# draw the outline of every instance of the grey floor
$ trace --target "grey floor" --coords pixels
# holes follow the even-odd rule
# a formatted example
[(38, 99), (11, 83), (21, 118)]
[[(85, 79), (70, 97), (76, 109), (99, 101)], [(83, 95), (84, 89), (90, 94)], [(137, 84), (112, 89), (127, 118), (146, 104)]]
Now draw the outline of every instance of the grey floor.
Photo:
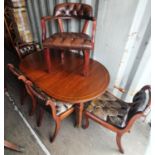
[[(28, 97), (22, 107), (20, 104), (20, 100), (19, 96), (20, 90), (21, 85), (8, 71), (5, 66), (5, 82), (7, 83), (8, 91), (11, 96), (14, 100), (15, 104), (21, 112), (28, 122), (36, 134), (52, 155), (119, 155), (115, 141), (115, 134), (112, 132), (91, 121), (89, 128), (85, 130), (81, 128), (74, 128), (73, 123), (74, 125), (74, 120), (75, 116), (73, 114), (62, 122), (60, 131), (54, 143), (51, 144), (49, 141), (49, 137), (52, 133), (55, 125), (52, 119), (50, 114), (46, 113), (44, 117), (42, 126), (38, 128), (36, 124), (37, 109), (34, 115), (30, 117), (28, 114), (31, 105), (31, 101)], [(45, 154), (41, 147), (38, 143), (14, 107), (14, 105), (9, 100), (5, 94), (5, 104), (4, 108), (5, 116), (5, 122), (4, 129), (5, 133), (4, 138), (19, 145), (24, 147), (24, 152), (20, 153), (5, 149), (5, 155), (14, 155), (18, 154), (29, 155), (43, 155)], [(135, 124), (132, 129), (130, 134), (126, 133), (122, 139), (122, 143), (124, 147), (126, 155), (144, 155), (147, 149), (149, 143), (150, 135), (150, 126), (139, 119)], [(17, 65), (18, 61), (9, 51), (5, 50), (5, 65), (10, 62)]]

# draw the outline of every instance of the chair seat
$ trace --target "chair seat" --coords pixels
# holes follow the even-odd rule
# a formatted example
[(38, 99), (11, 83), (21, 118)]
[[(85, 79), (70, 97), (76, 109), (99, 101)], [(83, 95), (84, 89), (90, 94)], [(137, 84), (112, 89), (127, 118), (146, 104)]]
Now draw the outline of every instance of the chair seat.
[(61, 32), (63, 33), (57, 33), (53, 34), (50, 38), (48, 38), (42, 42), (44, 43), (43, 44), (44, 48), (50, 48), (67, 49), (92, 49), (92, 44), (90, 36), (86, 34), (82, 33), (65, 32)]
[(56, 107), (56, 115), (59, 115), (71, 108), (73, 105), (74, 104), (70, 104), (59, 101), (55, 101)]
[(130, 104), (127, 103), (120, 100), (114, 96), (110, 93), (106, 91), (103, 95), (99, 97), (92, 101), (91, 102), (86, 109), (86, 110), (94, 115), (110, 124), (115, 126), (119, 128), (124, 128), (126, 126), (128, 118), (128, 114), (130, 109)]

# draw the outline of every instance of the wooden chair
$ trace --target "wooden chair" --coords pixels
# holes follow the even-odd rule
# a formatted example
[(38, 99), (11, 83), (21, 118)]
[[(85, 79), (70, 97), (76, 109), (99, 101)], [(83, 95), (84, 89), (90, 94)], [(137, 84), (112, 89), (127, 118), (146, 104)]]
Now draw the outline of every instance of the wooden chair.
[(146, 116), (146, 115), (149, 109), (150, 111), (151, 101), (151, 88), (148, 84), (142, 88), (135, 94), (133, 98), (132, 103), (128, 103), (121, 100), (116, 97), (107, 91), (101, 96), (91, 102), (85, 109), (84, 113), (86, 120), (83, 128), (87, 128), (89, 125), (88, 119), (91, 119), (110, 130), (114, 132), (116, 132), (116, 141), (120, 152), (124, 154), (124, 151), (121, 144), (121, 138), (124, 133), (129, 132), (132, 126), (136, 120), (142, 116)]
[[(13, 64), (9, 64), (7, 65), (9, 70), (17, 77), (18, 80), (20, 76), (24, 76), (24, 75), (21, 71), (16, 68), (15, 68)], [(37, 105), (36, 100), (32, 93), (28, 91), (28, 93), (32, 100), (32, 107), (29, 112), (29, 115), (32, 116), (33, 115), (36, 108), (36, 103)], [(20, 92), (21, 101), (20, 99), (21, 103), (22, 106), (24, 103), (25, 98), (27, 94), (27, 92), (25, 88), (25, 83), (22, 84), (24, 84)]]
[[(92, 15), (92, 8), (90, 5), (79, 3), (60, 3), (62, 4), (57, 4), (54, 9), (54, 16), (46, 16), (42, 17), (41, 21), (42, 33), (42, 41), (43, 47), (45, 51), (45, 57), (46, 57), (48, 61), (50, 61), (49, 54), (49, 48), (61, 50), (61, 59), (63, 62), (64, 52), (64, 51), (68, 50), (72, 50), (83, 51), (84, 56), (84, 60), (83, 75), (87, 75), (89, 67), (89, 61), (90, 51), (94, 49), (94, 44), (96, 25), (96, 20)], [(63, 21), (64, 20), (70, 20), (72, 19), (85, 20), (82, 32), (64, 32)], [(58, 25), (61, 32), (55, 33), (51, 36), (47, 38), (46, 35), (46, 22), (51, 20), (55, 20), (58, 21)], [(87, 29), (88, 27), (89, 21), (92, 21), (92, 35), (90, 36), (86, 34)]]
[(20, 60), (24, 58), (26, 56), (34, 52), (37, 52), (38, 51), (37, 46), (38, 45), (34, 42), (31, 42), (27, 43), (21, 43), (16, 45), (15, 48), (18, 56)]
[(40, 108), (42, 108), (39, 110), (43, 111), (40, 113), (38, 125), (41, 125), (42, 120), (43, 116), (43, 113), (46, 107), (50, 108), (51, 114), (56, 124), (55, 130), (53, 135), (50, 139), (50, 140), (52, 143), (55, 139), (57, 135), (60, 128), (60, 125), (61, 121), (72, 113), (74, 112), (74, 108), (72, 104), (64, 103), (53, 99), (37, 87), (29, 80), (27, 80), (24, 76), (20, 76), (19, 79), (23, 81), (25, 83), (28, 93), (30, 93), (30, 91), (33, 95), (34, 96), (42, 102), (43, 103), (39, 103), (42, 104)]

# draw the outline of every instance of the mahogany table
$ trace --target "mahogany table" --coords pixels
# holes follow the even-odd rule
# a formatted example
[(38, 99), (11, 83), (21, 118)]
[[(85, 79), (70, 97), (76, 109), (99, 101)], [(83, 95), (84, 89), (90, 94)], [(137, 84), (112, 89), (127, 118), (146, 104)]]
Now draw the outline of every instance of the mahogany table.
[(107, 70), (103, 65), (98, 62), (94, 60), (90, 59), (89, 69), (89, 73), (88, 76), (85, 76), (81, 75), (84, 61), (83, 62), (83, 57), (78, 54), (71, 52), (66, 52), (65, 51), (63, 63), (61, 60), (60, 52), (56, 52), (52, 51), (50, 54), (51, 58), (50, 59), (51, 71), (49, 74), (47, 67), (49, 64), (44, 60), (44, 56), (43, 51), (39, 52), (36, 52), (32, 54), (29, 55), (22, 60), (19, 67), (22, 72), (36, 85), (40, 88), (50, 96), (58, 100), (72, 104), (77, 104), (79, 108), (78, 109), (77, 126), (81, 126), (83, 107), (86, 102), (91, 100), (102, 94), (106, 90), (109, 83), (110, 78), (109, 74)]

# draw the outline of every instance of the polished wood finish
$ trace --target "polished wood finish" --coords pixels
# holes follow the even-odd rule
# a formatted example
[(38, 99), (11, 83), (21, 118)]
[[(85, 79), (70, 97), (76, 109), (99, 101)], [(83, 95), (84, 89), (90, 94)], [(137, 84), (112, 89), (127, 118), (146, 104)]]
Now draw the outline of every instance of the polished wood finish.
[(123, 135), (127, 132), (130, 133), (131, 128), (137, 119), (141, 117), (146, 117), (147, 113), (149, 110), (151, 106), (151, 87), (148, 85), (145, 86), (141, 89), (144, 90), (148, 90), (148, 96), (149, 96), (147, 105), (143, 112), (138, 112), (129, 119), (127, 125), (123, 128), (119, 128), (113, 125), (112, 125), (105, 121), (99, 118), (91, 113), (87, 111), (84, 111), (85, 121), (85, 123), (83, 127), (85, 129), (89, 127), (89, 119), (91, 119), (96, 122), (110, 130), (116, 133), (116, 142), (120, 152), (123, 153), (124, 153), (124, 150), (121, 143), (121, 139)]
[(76, 103), (85, 102), (89, 100), (91, 100), (102, 94), (106, 89), (109, 83), (109, 74), (107, 70), (103, 65), (98, 62), (94, 60), (90, 59), (90, 73), (88, 77), (84, 77), (79, 75), (79, 74), (82, 69), (82, 67), (83, 61), (81, 56), (75, 53), (65, 53), (64, 62), (64, 64), (59, 63), (61, 62), (60, 53), (52, 52), (51, 60), (51, 69), (52, 69), (51, 73), (46, 73), (47, 67), (45, 63), (44, 64), (43, 52), (37, 52), (39, 53), (34, 53), (26, 57), (21, 61), (20, 66), (19, 66), (21, 71), (33, 82), (40, 88), (50, 96), (54, 97), (55, 99), (60, 100), (65, 102)]
[(78, 126), (80, 126), (82, 118), (82, 114), (83, 107), (82, 109), (83, 103), (84, 103), (93, 99), (102, 94), (107, 88), (110, 79), (109, 74), (107, 70), (103, 65), (96, 61), (91, 59), (90, 60), (89, 76), (85, 77), (80, 75), (81, 71), (83, 68), (83, 57), (75, 53), (68, 52), (64, 52), (64, 62), (62, 65), (61, 61), (60, 52), (54, 52), (54, 51), (50, 53), (51, 55), (51, 71), (49, 74), (47, 71), (47, 66), (44, 59), (43, 52), (39, 52), (31, 54), (26, 57), (22, 60), (21, 61), (20, 65), (20, 69), (34, 84), (40, 88), (50, 96), (58, 100), (66, 102), (73, 104), (78, 104), (79, 106), (79, 110)]

